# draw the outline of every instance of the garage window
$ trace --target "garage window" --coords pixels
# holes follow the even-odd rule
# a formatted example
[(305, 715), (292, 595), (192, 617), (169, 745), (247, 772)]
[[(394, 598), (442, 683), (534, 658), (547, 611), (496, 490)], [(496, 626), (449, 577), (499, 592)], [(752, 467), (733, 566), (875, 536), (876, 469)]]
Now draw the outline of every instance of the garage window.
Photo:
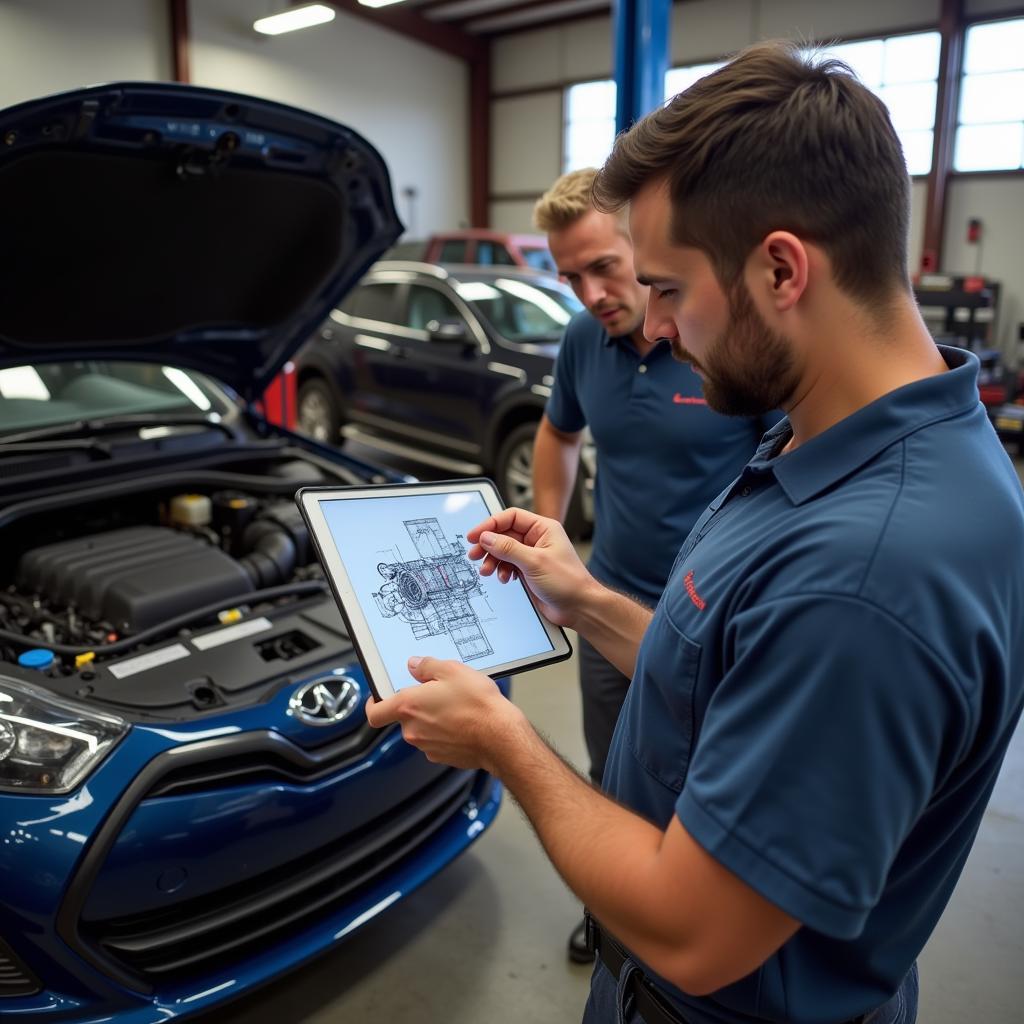
[(563, 173), (582, 168), (601, 166), (611, 151), (615, 134), (616, 85), (613, 79), (580, 83), (566, 89), (564, 108), (565, 113), (563, 159)]
[[(848, 64), (861, 81), (886, 103), (903, 148), (909, 172), (913, 175), (927, 175), (931, 169), (941, 38), (939, 32), (923, 32), (865, 40), (837, 45), (821, 51), (823, 56), (834, 57)], [(610, 153), (615, 135), (615, 83), (611, 80), (580, 83), (567, 89), (565, 104), (566, 115), (563, 171), (589, 166), (600, 166)], [(665, 76), (665, 94), (666, 100), (688, 88), (701, 78), (723, 66), (724, 60), (671, 68)], [(1024, 84), (1016, 87), (1016, 98), (1024, 104)], [(1018, 40), (1015, 53), (1021, 61), (1024, 44)]]
[(684, 91), (702, 78), (723, 66), (725, 62), (721, 61), (673, 68), (666, 73), (665, 80), (665, 96), (667, 100)]
[(941, 39), (940, 33), (933, 31), (866, 40), (833, 46), (821, 51), (823, 56), (838, 59), (850, 66), (861, 82), (874, 92), (886, 104), (903, 149), (909, 173), (913, 175), (926, 175), (931, 171)]
[(963, 74), (961, 81), (958, 121), (954, 151), (954, 170), (961, 171), (1015, 170), (1024, 167), (1024, 18), (973, 25), (966, 31)]

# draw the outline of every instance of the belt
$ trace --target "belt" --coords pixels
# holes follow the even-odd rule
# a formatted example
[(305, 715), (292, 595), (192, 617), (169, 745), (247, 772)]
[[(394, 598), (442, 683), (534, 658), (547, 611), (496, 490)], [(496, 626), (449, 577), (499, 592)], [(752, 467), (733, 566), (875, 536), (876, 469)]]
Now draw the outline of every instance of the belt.
[[(653, 983), (639, 968), (633, 974), (629, 982), (634, 999), (634, 1006), (646, 1024), (693, 1024), (659, 994)], [(614, 978), (618, 980), (624, 964), (632, 956), (607, 931), (603, 930), (589, 911), (585, 911), (585, 933), (587, 948), (598, 956)], [(867, 1024), (874, 1015), (873, 1011), (842, 1022), (842, 1024)]]
[[(636, 970), (630, 979), (635, 1008), (646, 1024), (692, 1024), (655, 991), (653, 984), (641, 970)], [(630, 957), (626, 950), (601, 927), (589, 912), (585, 911), (585, 932), (587, 948), (596, 954), (617, 981), (625, 962)]]

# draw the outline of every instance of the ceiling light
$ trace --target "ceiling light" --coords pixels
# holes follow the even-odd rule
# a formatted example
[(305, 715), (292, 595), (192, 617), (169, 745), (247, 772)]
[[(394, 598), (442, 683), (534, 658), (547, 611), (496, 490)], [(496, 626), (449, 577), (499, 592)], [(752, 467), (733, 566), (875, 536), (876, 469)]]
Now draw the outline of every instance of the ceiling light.
[(383, 7), (403, 1), (401, 0), (359, 0), (359, 3), (365, 6), (376, 8)]
[(333, 21), (337, 12), (333, 8), (324, 4), (314, 3), (291, 9), (275, 15), (256, 20), (253, 24), (255, 31), (269, 35), (276, 35)]

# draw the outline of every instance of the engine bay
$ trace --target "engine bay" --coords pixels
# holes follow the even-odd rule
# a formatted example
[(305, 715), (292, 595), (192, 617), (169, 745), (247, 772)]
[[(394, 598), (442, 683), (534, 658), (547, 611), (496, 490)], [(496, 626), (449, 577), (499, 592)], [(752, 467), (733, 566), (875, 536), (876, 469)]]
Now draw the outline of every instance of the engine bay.
[(262, 462), (228, 465), (193, 474), (193, 486), (183, 490), (178, 473), (64, 494), (58, 503), (49, 496), (8, 509), (0, 607), (0, 655), (5, 671), (71, 696), (150, 716), (186, 719), (197, 713), (261, 700), (287, 680), (288, 673), (351, 655), (351, 644), (292, 496), (299, 486), (351, 481), (340, 468), (315, 459), (280, 456)]

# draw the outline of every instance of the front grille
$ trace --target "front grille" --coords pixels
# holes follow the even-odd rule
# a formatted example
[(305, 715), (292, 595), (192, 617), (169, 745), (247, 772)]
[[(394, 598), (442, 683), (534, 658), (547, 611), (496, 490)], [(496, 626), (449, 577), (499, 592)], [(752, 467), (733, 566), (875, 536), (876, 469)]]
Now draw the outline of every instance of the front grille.
[(179, 796), (223, 789), (227, 785), (257, 785), (276, 782), (307, 784), (341, 769), (365, 756), (391, 734), (391, 729), (378, 730), (365, 723), (352, 733), (313, 749), (300, 748), (276, 734), (266, 734), (259, 746), (208, 761), (198, 760), (175, 766), (165, 773), (149, 792), (147, 798), (172, 795)]
[(130, 974), (164, 982), (199, 966), (205, 972), (227, 968), (253, 950), (309, 926), (359, 895), (359, 891), (411, 854), (458, 813), (470, 795), (476, 776), (451, 768), (426, 787), (354, 833), (268, 872), (200, 899), (184, 902), (165, 912), (80, 923), (85, 941), (102, 949)]
[(31, 995), (41, 991), (41, 984), (23, 964), (6, 944), (0, 941), (0, 998)]

